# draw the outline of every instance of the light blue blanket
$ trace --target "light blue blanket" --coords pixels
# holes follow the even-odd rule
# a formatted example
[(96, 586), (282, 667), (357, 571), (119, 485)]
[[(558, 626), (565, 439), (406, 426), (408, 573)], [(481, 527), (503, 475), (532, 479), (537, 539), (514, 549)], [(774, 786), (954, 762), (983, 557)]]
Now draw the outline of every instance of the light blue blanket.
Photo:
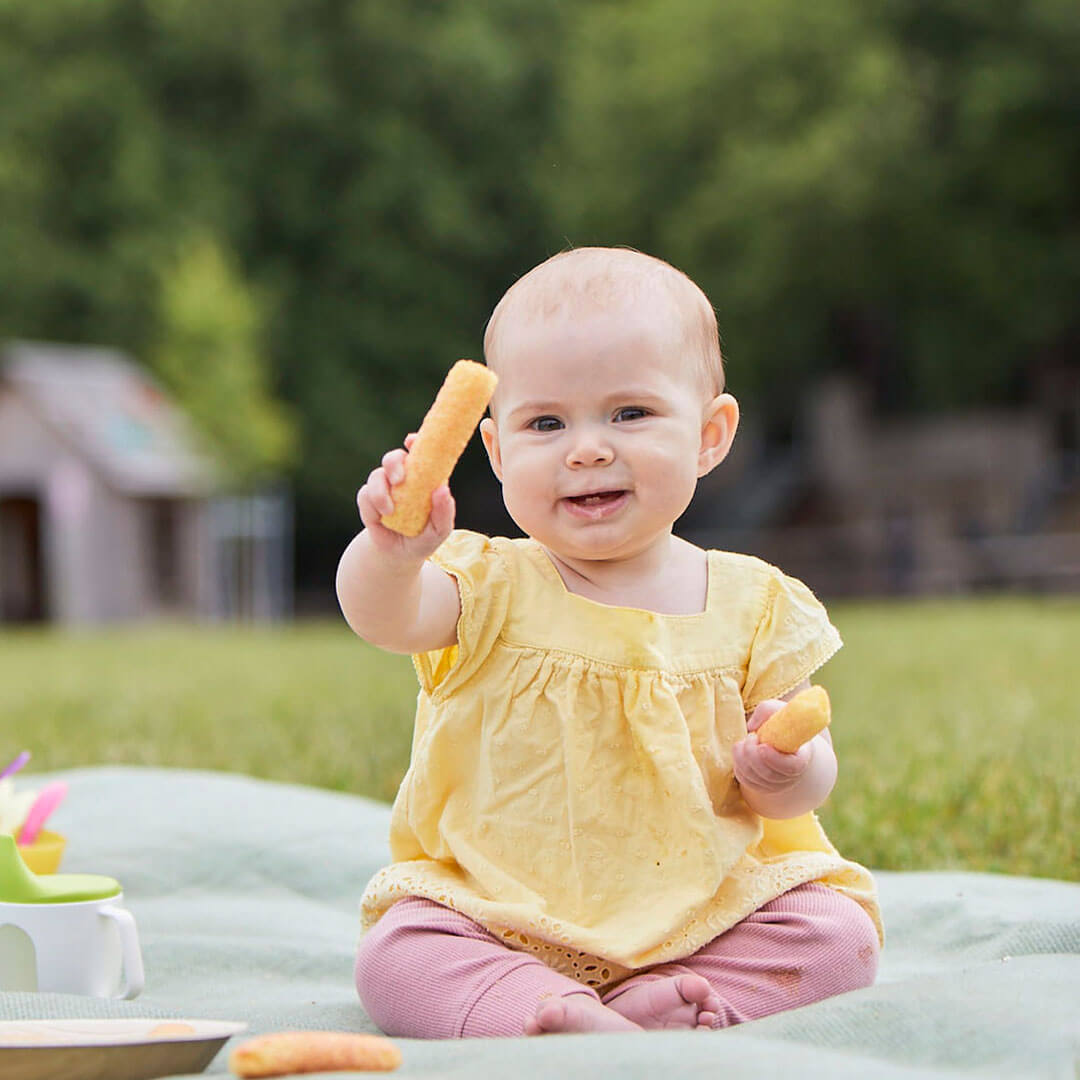
[[(375, 1030), (358, 1003), (352, 983), (352, 959), (358, 932), (358, 900), (367, 879), (387, 858), (388, 807), (362, 798), (220, 773), (124, 768), (96, 768), (56, 774), (70, 782), (70, 795), (52, 823), (70, 840), (64, 869), (108, 874), (119, 879), (140, 928), (147, 987), (134, 1003), (116, 1003), (60, 995), (0, 994), (0, 1017), (179, 1016), (245, 1021), (251, 1033), (298, 1027)], [(1080, 1077), (1080, 884), (962, 873), (879, 874), (888, 939), (877, 986), (724, 1032), (570, 1036), (437, 1043), (399, 1040), (405, 1061), (397, 1077), (466, 1077), (830, 1077)], [(225, 1073), (228, 1044), (208, 1072)]]

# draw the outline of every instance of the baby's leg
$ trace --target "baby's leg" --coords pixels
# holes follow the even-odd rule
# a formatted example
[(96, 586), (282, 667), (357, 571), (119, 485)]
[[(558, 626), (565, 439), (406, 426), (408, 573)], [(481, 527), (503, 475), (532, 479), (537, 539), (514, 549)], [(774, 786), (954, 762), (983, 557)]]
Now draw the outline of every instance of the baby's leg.
[(373, 1021), (388, 1035), (421, 1038), (497, 1037), (562, 1031), (635, 1030), (639, 1026), (603, 1006), (595, 992), (550, 969), (535, 956), (510, 949), (481, 926), (461, 914), (426, 899), (411, 897), (398, 901), (362, 939), (357, 954), (355, 977), (360, 999)]
[[(643, 1027), (706, 1026), (721, 1028), (801, 1006), (873, 983), (880, 946), (872, 920), (858, 904), (832, 889), (812, 883), (795, 888), (766, 905), (688, 958), (652, 968), (623, 982), (603, 998), (605, 1004)], [(709, 985), (711, 996), (693, 979), (698, 976)]]

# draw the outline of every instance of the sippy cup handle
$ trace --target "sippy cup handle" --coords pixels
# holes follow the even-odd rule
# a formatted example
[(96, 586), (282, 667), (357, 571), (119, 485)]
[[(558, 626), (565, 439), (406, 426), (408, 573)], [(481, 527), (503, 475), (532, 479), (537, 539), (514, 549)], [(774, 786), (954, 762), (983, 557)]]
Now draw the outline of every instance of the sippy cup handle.
[(99, 914), (115, 921), (120, 934), (122, 954), (123, 982), (119, 990), (113, 997), (129, 1000), (138, 996), (144, 985), (144, 972), (134, 917), (126, 908), (110, 905), (99, 908)]

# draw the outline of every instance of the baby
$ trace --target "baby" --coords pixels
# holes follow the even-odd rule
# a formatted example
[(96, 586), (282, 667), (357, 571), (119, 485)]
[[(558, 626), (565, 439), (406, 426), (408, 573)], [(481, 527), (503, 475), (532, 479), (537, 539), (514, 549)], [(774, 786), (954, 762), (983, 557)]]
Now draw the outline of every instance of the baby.
[(425, 531), (408, 539), (379, 524), (408, 466), (408, 446), (388, 452), (357, 494), (362, 530), (342, 555), (337, 578), (338, 601), (351, 628), (374, 646), (413, 655), (420, 686), (411, 762), (392, 810), (391, 862), (366, 887), (356, 973), (357, 990), (372, 1019), (389, 1034), (433, 1038), (675, 1028), (717, 1029), (871, 984), (882, 936), (874, 884), (866, 870), (838, 854), (813, 814), (833, 788), (838, 765), (827, 730), (790, 755), (759, 743), (754, 733), (842, 644), (823, 608), (806, 586), (755, 557), (698, 548), (672, 532), (701, 479), (726, 458), (736, 432), (740, 409), (725, 387), (716, 321), (710, 302), (688, 277), (659, 259), (628, 249), (583, 248), (553, 256), (515, 283), (495, 308), (484, 336), (485, 360), (500, 378), (480, 434), (510, 514), (527, 538), (505, 539), (454, 529), (455, 503), (446, 485), (435, 492)]

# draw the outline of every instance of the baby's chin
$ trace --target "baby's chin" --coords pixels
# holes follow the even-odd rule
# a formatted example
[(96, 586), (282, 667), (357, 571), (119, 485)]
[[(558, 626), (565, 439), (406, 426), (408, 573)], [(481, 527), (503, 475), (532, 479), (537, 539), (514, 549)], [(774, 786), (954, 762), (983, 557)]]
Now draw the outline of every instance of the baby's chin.
[(641, 554), (654, 543), (671, 539), (669, 533), (661, 537), (627, 536), (625, 532), (604, 526), (581, 530), (583, 535), (570, 537), (558, 532), (531, 536), (553, 555), (565, 562), (611, 562), (631, 559)]

